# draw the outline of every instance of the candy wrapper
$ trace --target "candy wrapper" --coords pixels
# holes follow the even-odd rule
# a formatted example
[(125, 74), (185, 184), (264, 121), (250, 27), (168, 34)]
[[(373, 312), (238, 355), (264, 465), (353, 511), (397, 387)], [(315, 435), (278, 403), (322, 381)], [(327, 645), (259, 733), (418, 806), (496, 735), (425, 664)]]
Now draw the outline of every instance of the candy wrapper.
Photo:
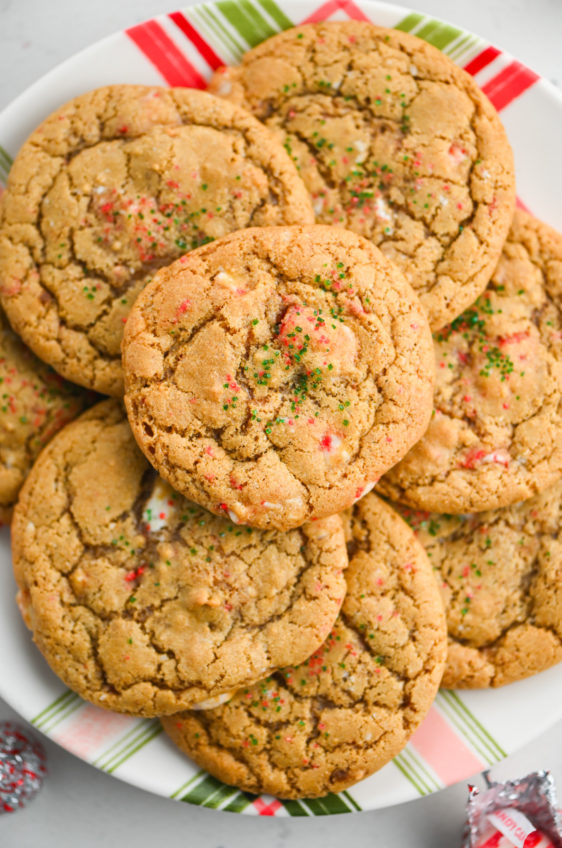
[(553, 778), (548, 772), (543, 771), (531, 774), (520, 779), (503, 783), (493, 783), (488, 780), (488, 788), (482, 792), (475, 786), (469, 786), (467, 825), (463, 848), (562, 848), (562, 821), (556, 807), (556, 793)]
[(0, 814), (13, 812), (25, 806), (32, 797), (39, 791), (46, 773), (45, 754), (42, 745), (21, 725), (4, 720), (0, 725)]

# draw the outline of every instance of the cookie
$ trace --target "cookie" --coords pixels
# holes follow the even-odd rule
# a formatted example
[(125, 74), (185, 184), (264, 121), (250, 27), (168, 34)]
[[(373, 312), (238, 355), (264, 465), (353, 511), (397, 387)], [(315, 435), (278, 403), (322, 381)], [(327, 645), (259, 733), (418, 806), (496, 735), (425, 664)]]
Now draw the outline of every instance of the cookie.
[(439, 592), (423, 549), (402, 519), (372, 493), (355, 506), (349, 521), (351, 557), (346, 576), (348, 591), (339, 617), (326, 643), (301, 666), (282, 670), (252, 688), (243, 689), (225, 706), (202, 712), (186, 712), (163, 719), (164, 729), (180, 748), (216, 778), (255, 794), (267, 793), (282, 798), (315, 797), (342, 790), (374, 773), (400, 751), (426, 714), (436, 693), (444, 667), (446, 648), (446, 628)]
[(210, 90), (249, 109), (275, 133), (295, 162), (312, 198), (317, 222), (346, 227), (372, 240), (403, 272), (421, 298), (435, 330), (461, 313), (484, 290), (496, 265), (512, 218), (515, 197), (513, 156), (502, 125), (494, 108), (469, 75), (436, 48), (409, 34), (356, 21), (336, 21), (299, 26), (276, 35), (245, 54), (239, 67), (219, 69), (211, 83)]
[(314, 226), (306, 228), (255, 228), (239, 232), (190, 253), (159, 273), (140, 296), (130, 315), (123, 342), (127, 411), (136, 439), (151, 463), (174, 488), (214, 513), (227, 513), (234, 522), (284, 530), (342, 510), (372, 487), (383, 472), (397, 462), (426, 429), (431, 410), (433, 385), (433, 352), (426, 316), (417, 298), (398, 270), (370, 242), (339, 228)]
[(289, 157), (272, 135), (248, 113), (202, 91), (116, 84), (76, 97), (48, 118), (27, 140), (13, 164), (0, 213), (0, 294), (10, 322), (36, 354), (69, 379), (108, 395), (123, 395), (120, 349), (123, 326), (134, 300), (155, 271), (192, 248), (243, 227), (313, 222), (309, 197)]
[(486, 291), (471, 308), (434, 336), (437, 369), (434, 414), (426, 434), (407, 456), (380, 481), (380, 492), (417, 509), (456, 514), (498, 508), (530, 497), (554, 484), (562, 475), (562, 235), (522, 211), (517, 211), (500, 262)]
[(474, 688), (500, 686), (545, 670), (562, 660), (562, 538), (559, 533), (562, 517), (562, 480), (532, 499), (510, 507), (472, 515), (452, 516), (401, 509), (426, 550), (438, 579), (446, 609), (449, 638), (448, 659), (442, 685), (451, 688)]
[(49, 367), (35, 357), (32, 353), (11, 330), (4, 316), (0, 312), (0, 522), (9, 522), (20, 488), (37, 456), (43, 447), (55, 433), (92, 403), (95, 398), (82, 389), (65, 381)]
[(69, 687), (96, 705), (136, 715), (152, 716), (175, 712), (251, 683), (288, 662), (300, 662), (321, 645), (336, 619), (345, 591), (343, 572), (348, 563), (341, 519), (337, 515), (286, 534), (235, 527), (230, 521), (211, 515), (178, 495), (156, 475), (137, 448), (122, 409), (116, 401), (104, 401), (63, 430), (42, 453), (24, 485), (13, 519), (13, 556), (21, 612), (47, 662)]

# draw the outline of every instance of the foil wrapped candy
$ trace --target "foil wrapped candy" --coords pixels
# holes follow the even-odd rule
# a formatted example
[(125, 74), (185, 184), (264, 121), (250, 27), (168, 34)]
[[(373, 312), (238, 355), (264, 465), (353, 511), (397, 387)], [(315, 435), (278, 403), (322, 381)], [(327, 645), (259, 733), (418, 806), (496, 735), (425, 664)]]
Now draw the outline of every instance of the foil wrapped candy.
[(467, 823), (462, 848), (562, 848), (562, 819), (556, 805), (556, 792), (553, 778), (548, 771), (540, 771), (515, 780), (502, 783), (491, 782), (485, 774), (488, 787), (482, 791), (470, 785), (467, 809)]
[(45, 755), (43, 747), (35, 737), (29, 733), (24, 726), (8, 721), (1, 721), (0, 726), (0, 814), (13, 812), (25, 806), (35, 795), (39, 791), (46, 773)]

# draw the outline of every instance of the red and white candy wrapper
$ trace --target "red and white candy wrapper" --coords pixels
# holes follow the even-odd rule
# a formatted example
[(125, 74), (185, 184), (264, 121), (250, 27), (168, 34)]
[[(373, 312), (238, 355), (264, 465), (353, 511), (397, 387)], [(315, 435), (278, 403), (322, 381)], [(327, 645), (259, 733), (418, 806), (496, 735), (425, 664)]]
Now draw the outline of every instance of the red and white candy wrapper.
[(500, 783), (488, 783), (488, 788), (482, 792), (475, 786), (469, 786), (469, 796), (467, 810), (467, 824), (463, 848), (562, 848), (562, 820), (557, 810), (555, 785), (551, 774), (543, 770), (517, 780)]
[(44, 749), (37, 739), (28, 732), (26, 728), (21, 725), (8, 721), (2, 721), (0, 725), (0, 814), (15, 812), (18, 808), (23, 808), (34, 795), (39, 791), (46, 773), (45, 756)]

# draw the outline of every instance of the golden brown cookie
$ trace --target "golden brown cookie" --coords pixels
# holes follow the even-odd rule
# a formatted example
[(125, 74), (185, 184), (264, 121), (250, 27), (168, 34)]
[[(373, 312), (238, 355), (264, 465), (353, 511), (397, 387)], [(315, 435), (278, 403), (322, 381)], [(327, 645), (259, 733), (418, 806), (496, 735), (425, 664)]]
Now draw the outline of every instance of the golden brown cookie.
[(64, 380), (49, 367), (35, 357), (32, 353), (11, 330), (4, 316), (0, 312), (0, 522), (9, 522), (20, 488), (35, 459), (43, 447), (55, 433), (92, 403), (95, 397)]
[(209, 90), (249, 109), (275, 133), (295, 162), (312, 198), (318, 222), (346, 227), (372, 240), (389, 258), (396, 262), (421, 298), (435, 330), (467, 308), (487, 285), (497, 261), (512, 218), (515, 196), (513, 156), (498, 114), (470, 76), (436, 48), (410, 34), (355, 21), (336, 21), (299, 26), (276, 35), (245, 54), (239, 67), (219, 69), (211, 83)]
[(559, 534), (562, 518), (562, 481), (531, 499), (507, 508), (472, 515), (456, 516), (419, 512), (400, 507), (400, 511), (415, 530), (430, 559), (440, 586), (446, 609), (449, 637), (448, 660), (442, 684), (450, 688), (476, 688), (503, 685), (545, 670), (562, 660), (562, 539)]
[(27, 140), (14, 162), (0, 210), (0, 294), (11, 324), (35, 352), (68, 379), (115, 397), (123, 394), (120, 349), (123, 326), (135, 298), (156, 270), (194, 247), (242, 227), (313, 222), (313, 214), (307, 193), (287, 154), (267, 130), (248, 113), (206, 93), (188, 89), (120, 85), (101, 88), (75, 98), (50, 116)]
[(164, 729), (181, 749), (218, 779), (253, 793), (267, 793), (283, 798), (315, 797), (341, 791), (378, 770), (402, 749), (429, 709), (442, 676), (446, 652), (446, 632), (443, 608), (430, 566), (422, 548), (401, 518), (372, 493), (354, 507), (350, 522), (350, 565), (346, 572), (348, 591), (339, 617), (325, 644), (301, 666), (282, 670), (252, 688), (243, 689), (226, 705), (203, 712), (186, 712), (163, 719)]
[(255, 228), (234, 234), (189, 254), (158, 274), (139, 298), (130, 315), (123, 342), (127, 410), (136, 439), (152, 465), (180, 492), (215, 513), (227, 512), (232, 521), (263, 527), (291, 528), (349, 507), (420, 438), (428, 423), (433, 395), (433, 352), (426, 316), (417, 298), (398, 270), (370, 242), (339, 228), (315, 226), (304, 228)]
[(48, 663), (70, 688), (97, 705), (122, 712), (150, 716), (172, 713), (256, 680), (290, 661), (301, 662), (323, 642), (336, 619), (346, 587), (342, 571), (348, 563), (341, 520), (337, 515), (286, 534), (238, 527), (188, 502), (157, 477), (136, 446), (123, 410), (115, 400), (99, 404), (61, 432), (42, 453), (22, 490), (13, 520), (13, 557), (22, 613)]
[(407, 456), (380, 481), (379, 488), (384, 495), (418, 509), (457, 514), (496, 508), (526, 499), (550, 486), (562, 476), (562, 235), (522, 211), (517, 211), (502, 256), (487, 290), (474, 305), (444, 329), (434, 334), (436, 363), (435, 412), (426, 434)]

